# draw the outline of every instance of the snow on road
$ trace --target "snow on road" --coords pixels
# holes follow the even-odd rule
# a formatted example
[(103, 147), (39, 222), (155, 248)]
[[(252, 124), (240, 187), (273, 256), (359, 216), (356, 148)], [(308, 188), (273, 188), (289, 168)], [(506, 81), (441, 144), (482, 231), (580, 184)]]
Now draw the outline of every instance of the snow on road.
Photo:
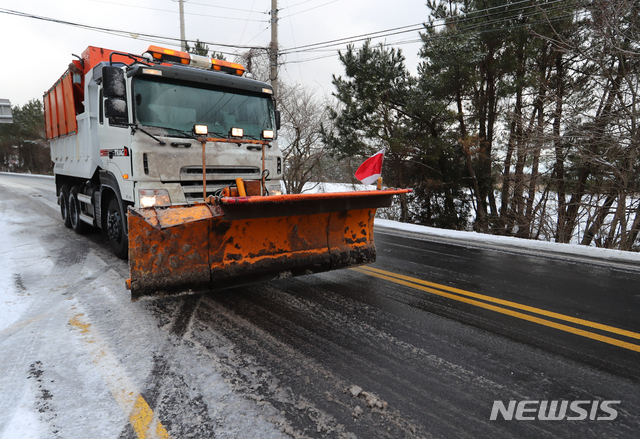
[[(126, 263), (111, 257), (95, 236), (81, 237), (64, 228), (56, 211), (53, 181), (43, 179), (40, 189), (33, 189), (0, 176), (0, 353), (0, 439), (33, 438), (201, 437), (212, 431), (220, 438), (275, 438), (296, 436), (295, 431), (274, 407), (243, 396), (223, 374), (216, 354), (225, 355), (225, 343), (205, 355), (195, 341), (183, 338), (185, 330), (176, 330), (167, 315), (180, 314), (180, 309), (158, 315), (158, 304), (143, 301), (132, 303), (124, 286), (127, 269)], [(636, 264), (640, 262), (640, 255), (610, 250), (435, 229), (383, 220), (375, 220), (378, 227), (429, 237), (585, 257)], [(177, 302), (165, 301), (163, 306), (170, 308)], [(164, 410), (157, 413), (151, 409), (158, 406)], [(173, 421), (161, 423), (160, 418)]]
[[(63, 226), (56, 213), (46, 207), (43, 215), (42, 202), (34, 191), (8, 185), (0, 177), (0, 228), (2, 235), (0, 249), (0, 414), (0, 439), (32, 438), (205, 437), (205, 427), (221, 438), (253, 437), (258, 438), (290, 437), (280, 431), (287, 426), (274, 409), (238, 395), (218, 371), (215, 363), (192, 346), (172, 336), (153, 314), (150, 302), (131, 303), (125, 285), (126, 263), (104, 254), (106, 250), (95, 238), (78, 236)], [(154, 413), (150, 406), (152, 398), (172, 407), (172, 413)], [(164, 426), (159, 420), (162, 416), (173, 421)], [(162, 382), (163, 376), (170, 376), (173, 382)], [(155, 375), (160, 364), (163, 374)]]
[[(4, 232), (0, 254), (0, 349), (2, 353), (0, 383), (2, 394), (0, 398), (0, 432), (2, 432), (2, 424), (6, 424), (2, 438), (38, 438), (46, 436), (40, 423), (38, 411), (34, 410), (33, 402), (35, 396), (29, 382), (24, 379), (27, 370), (24, 361), (18, 361), (26, 349), (31, 347), (29, 343), (25, 345), (21, 339), (17, 344), (12, 340), (15, 333), (37, 322), (38, 317), (28, 318), (24, 317), (31, 304), (31, 293), (26, 291), (24, 277), (31, 277), (36, 274), (31, 270), (26, 272), (17, 268), (29, 267), (34, 259), (40, 256), (36, 245), (30, 242), (25, 242), (20, 235), (18, 224), (4, 221), (4, 215), (0, 215), (0, 226)], [(17, 369), (22, 366), (22, 377), (16, 377)]]

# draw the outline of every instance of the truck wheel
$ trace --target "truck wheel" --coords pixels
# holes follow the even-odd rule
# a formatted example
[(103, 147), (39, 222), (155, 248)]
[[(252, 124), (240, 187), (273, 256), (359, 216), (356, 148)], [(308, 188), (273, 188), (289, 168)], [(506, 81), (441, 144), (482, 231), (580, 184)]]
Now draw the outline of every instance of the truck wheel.
[(60, 189), (59, 198), (59, 202), (62, 219), (65, 227), (70, 228), (71, 224), (69, 212), (69, 185), (63, 185)]
[(84, 234), (87, 229), (87, 224), (83, 222), (80, 218), (80, 206), (77, 198), (78, 192), (76, 185), (70, 189), (68, 200), (68, 214), (71, 228), (78, 234)]
[(113, 253), (120, 259), (127, 259), (128, 255), (128, 237), (124, 229), (124, 222), (125, 218), (121, 206), (116, 197), (112, 197), (109, 203), (106, 216), (106, 220), (107, 236)]

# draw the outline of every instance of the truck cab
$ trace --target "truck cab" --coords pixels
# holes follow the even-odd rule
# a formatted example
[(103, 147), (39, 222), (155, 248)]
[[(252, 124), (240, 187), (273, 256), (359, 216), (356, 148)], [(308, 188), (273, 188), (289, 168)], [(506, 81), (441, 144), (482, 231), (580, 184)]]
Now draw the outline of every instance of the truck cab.
[(145, 207), (195, 204), (210, 196), (220, 196), (223, 190), (235, 185), (236, 179), (259, 181), (259, 195), (280, 195), (283, 169), (282, 156), (276, 141), (279, 119), (271, 85), (243, 77), (244, 68), (236, 64), (153, 46), (142, 56), (89, 47), (45, 96), (45, 117), (62, 217), (66, 225), (81, 233), (90, 225), (101, 229), (116, 255), (126, 258), (127, 236), (126, 216), (128, 207)]

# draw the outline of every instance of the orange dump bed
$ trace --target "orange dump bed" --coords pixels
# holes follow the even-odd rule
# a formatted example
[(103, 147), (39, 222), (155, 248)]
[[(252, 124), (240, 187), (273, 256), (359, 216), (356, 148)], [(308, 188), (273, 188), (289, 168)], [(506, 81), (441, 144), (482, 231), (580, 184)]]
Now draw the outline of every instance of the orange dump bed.
[(127, 56), (118, 55), (115, 51), (97, 47), (90, 46), (82, 53), (81, 60), (74, 60), (70, 63), (69, 68), (55, 84), (44, 95), (43, 99), (44, 103), (45, 117), (46, 139), (51, 140), (77, 133), (77, 125), (76, 116), (84, 112), (84, 93), (85, 75), (100, 62), (107, 61), (131, 63), (132, 59)]
[(46, 129), (46, 138), (49, 140), (77, 133), (76, 108), (72, 79), (73, 75), (68, 70), (60, 79), (44, 96), (45, 125)]

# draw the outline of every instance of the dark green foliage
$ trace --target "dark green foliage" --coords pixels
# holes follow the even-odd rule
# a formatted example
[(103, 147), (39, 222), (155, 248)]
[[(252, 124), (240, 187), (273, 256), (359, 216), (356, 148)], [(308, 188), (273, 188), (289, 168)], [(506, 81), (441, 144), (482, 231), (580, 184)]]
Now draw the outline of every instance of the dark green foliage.
[(471, 215), (475, 231), (538, 239), (542, 238), (626, 249), (637, 248), (640, 231), (640, 86), (640, 4), (633, 0), (552, 1), (476, 0), (427, 0), (431, 20), (424, 27), (417, 78), (407, 72), (401, 50), (365, 43), (361, 49), (350, 48), (340, 55), (346, 76), (333, 78), (340, 110), (332, 112), (333, 130), (323, 130), (324, 140), (336, 156), (365, 158), (383, 147), (387, 150), (383, 175), (388, 185), (414, 187), (411, 203), (401, 200), (401, 219), (440, 227), (465, 228)]
[(26, 172), (42, 174), (52, 174), (52, 165), (49, 147), (45, 140), (45, 132), (43, 106), (41, 100), (33, 99), (23, 106), (12, 106), (13, 124), (0, 124), (0, 167), (3, 171), (18, 172)]
[(227, 60), (224, 54), (213, 51), (210, 51), (208, 45), (197, 40), (193, 47), (191, 47), (186, 42), (187, 52), (206, 57), (222, 60)]
[(417, 79), (410, 76), (405, 66), (402, 51), (381, 46), (374, 47), (367, 41), (360, 50), (350, 47), (339, 56), (345, 68), (345, 77), (334, 77), (335, 95), (340, 104), (340, 111), (331, 110), (330, 116), (334, 124), (333, 130), (322, 129), (324, 141), (336, 157), (360, 156), (363, 160), (377, 151), (385, 148), (385, 165), (383, 169), (383, 179), (388, 186), (417, 188), (412, 210), (404, 197), (401, 201), (400, 219), (455, 228), (463, 228), (466, 224), (466, 203), (456, 203), (455, 199), (461, 189), (460, 180), (455, 181), (455, 176), (460, 174), (460, 164), (450, 144), (441, 138), (443, 114), (447, 113), (442, 104), (431, 99), (432, 90), (427, 87), (421, 87)]

